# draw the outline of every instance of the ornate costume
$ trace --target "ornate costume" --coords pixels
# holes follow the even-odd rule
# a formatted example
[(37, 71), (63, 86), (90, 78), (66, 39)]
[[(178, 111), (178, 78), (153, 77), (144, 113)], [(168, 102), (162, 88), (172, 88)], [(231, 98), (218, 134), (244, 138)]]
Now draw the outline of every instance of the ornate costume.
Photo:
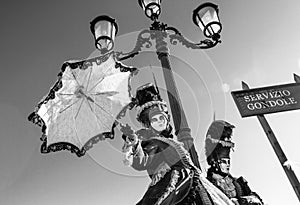
[(252, 191), (248, 185), (247, 181), (242, 177), (236, 178), (232, 176), (229, 172), (230, 164), (230, 150), (234, 147), (234, 143), (231, 140), (232, 130), (234, 126), (227, 122), (222, 120), (215, 120), (210, 126), (207, 133), (206, 137), (205, 148), (207, 159), (207, 161), (210, 166), (207, 173), (207, 179), (210, 181), (223, 192), (237, 205), (262, 205), (263, 203), (262, 199), (256, 193)]
[[(223, 193), (209, 182), (197, 167), (193, 163), (188, 152), (183, 146), (184, 145), (173, 138), (171, 126), (169, 124), (169, 116), (165, 104), (161, 99), (153, 84), (149, 84), (137, 90), (137, 100), (139, 104), (138, 119), (146, 128), (136, 132), (128, 131), (128, 129), (120, 129), (124, 133), (123, 138), (126, 142), (124, 148), (127, 152), (127, 160), (132, 167), (137, 170), (146, 170), (151, 180), (148, 188), (142, 199), (136, 205), (212, 205), (216, 204), (221, 205), (234, 205), (229, 198)], [(159, 130), (160, 125), (165, 125), (164, 130)], [(158, 118), (163, 122), (155, 124)], [(157, 130), (152, 128), (157, 126)]]

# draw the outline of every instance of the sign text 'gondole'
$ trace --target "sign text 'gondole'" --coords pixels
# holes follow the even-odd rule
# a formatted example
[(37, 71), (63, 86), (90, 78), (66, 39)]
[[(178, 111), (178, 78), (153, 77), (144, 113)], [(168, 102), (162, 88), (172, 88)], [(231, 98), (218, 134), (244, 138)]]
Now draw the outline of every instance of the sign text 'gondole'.
[(257, 88), (246, 90), (235, 91), (231, 92), (234, 100), (239, 110), (242, 117), (247, 117), (257, 115), (279, 112), (287, 111), (291, 110), (300, 109), (300, 83), (292, 83), (290, 84), (278, 85), (269, 87)]

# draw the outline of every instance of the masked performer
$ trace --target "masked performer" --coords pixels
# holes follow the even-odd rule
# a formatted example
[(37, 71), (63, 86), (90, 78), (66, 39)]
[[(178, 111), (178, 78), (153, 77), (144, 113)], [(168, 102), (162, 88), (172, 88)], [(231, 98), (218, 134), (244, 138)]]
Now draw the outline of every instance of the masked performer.
[(197, 167), (193, 163), (188, 152), (183, 146), (183, 144), (173, 138), (169, 115), (166, 104), (161, 98), (156, 87), (151, 84), (147, 84), (137, 89), (136, 99), (138, 112), (137, 115), (137, 120), (142, 124), (144, 128), (135, 132), (128, 127), (130, 126), (125, 126), (121, 129), (125, 143), (122, 151), (127, 152), (127, 162), (136, 170), (142, 171), (146, 169), (151, 181), (149, 187), (144, 195), (137, 205), (215, 205), (224, 205), (233, 204), (231, 200), (223, 193), (209, 182)]
[(207, 161), (210, 166), (207, 173), (207, 177), (209, 181), (210, 181), (227, 195), (235, 204), (240, 205), (262, 205), (263, 203), (260, 197), (254, 192), (250, 189), (247, 182), (243, 177), (235, 178), (229, 173), (230, 169), (230, 150), (234, 147), (234, 143), (231, 140), (232, 133), (234, 126), (227, 122), (222, 120), (215, 120), (210, 126), (207, 133), (206, 137), (205, 146), (205, 150), (207, 158)]

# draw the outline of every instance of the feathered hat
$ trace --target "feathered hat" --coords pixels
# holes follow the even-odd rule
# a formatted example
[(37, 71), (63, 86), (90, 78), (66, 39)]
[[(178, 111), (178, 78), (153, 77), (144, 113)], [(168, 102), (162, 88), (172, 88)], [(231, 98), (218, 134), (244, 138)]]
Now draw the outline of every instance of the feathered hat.
[(221, 158), (230, 158), (230, 150), (234, 147), (234, 143), (231, 140), (232, 131), (235, 126), (223, 120), (216, 120), (211, 123), (211, 124), (208, 129), (206, 136), (205, 143), (205, 152), (207, 159), (208, 165), (212, 165), (216, 162)]
[(167, 106), (166, 102), (162, 100), (161, 96), (160, 96), (158, 88), (151, 83), (149, 83), (139, 87), (136, 92), (136, 97), (135, 97), (137, 109), (137, 120), (142, 123), (147, 127), (150, 125), (149, 118), (154, 115), (159, 113), (163, 113), (169, 121), (169, 118)]

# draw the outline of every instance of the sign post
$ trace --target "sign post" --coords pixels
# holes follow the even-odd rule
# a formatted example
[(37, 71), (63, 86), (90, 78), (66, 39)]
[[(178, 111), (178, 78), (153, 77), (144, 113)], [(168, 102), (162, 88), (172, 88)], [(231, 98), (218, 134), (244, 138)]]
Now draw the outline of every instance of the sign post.
[(242, 82), (242, 91), (234, 91), (231, 93), (238, 108), (242, 117), (252, 116), (256, 115), (268, 138), (280, 162), (300, 202), (300, 185), (298, 180), (291, 166), (287, 166), (287, 158), (284, 153), (276, 137), (269, 124), (264, 116), (264, 114), (286, 111), (300, 109), (300, 77), (294, 74), (294, 78), (297, 83), (253, 89), (250, 89), (248, 85), (244, 82)]

